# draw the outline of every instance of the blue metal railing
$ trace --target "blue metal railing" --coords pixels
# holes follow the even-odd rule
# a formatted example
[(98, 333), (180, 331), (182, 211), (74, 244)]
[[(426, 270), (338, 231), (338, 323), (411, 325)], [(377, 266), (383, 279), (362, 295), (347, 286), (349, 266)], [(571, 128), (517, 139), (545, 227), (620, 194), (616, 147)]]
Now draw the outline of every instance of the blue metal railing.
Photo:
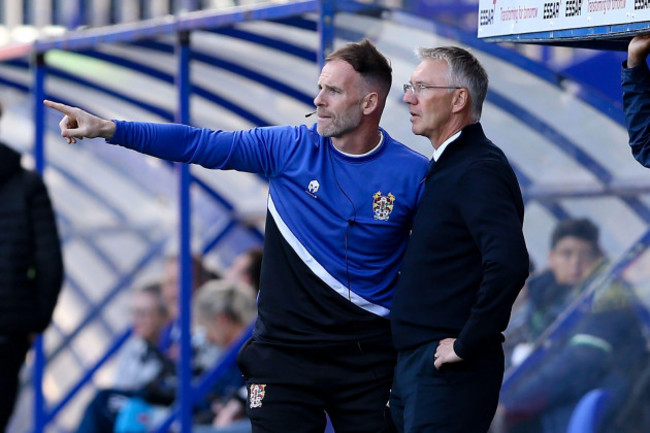
[[(185, 16), (167, 24), (153, 23), (128, 30), (103, 29), (86, 31), (50, 41), (36, 42), (36, 52), (43, 53), (51, 49), (74, 49), (87, 50), (102, 42), (132, 42), (141, 38), (173, 34), (181, 30), (208, 29), (230, 35), (238, 35), (256, 43), (271, 44), (272, 38), (255, 36), (240, 30), (220, 27), (253, 19), (269, 19), (314, 30), (317, 23), (320, 34), (320, 49), (317, 54), (297, 47), (292, 51), (297, 56), (323, 62), (324, 55), (332, 48), (335, 34), (334, 18), (337, 11), (336, 2), (324, 1), (305, 1), (290, 5), (273, 6), (266, 9), (243, 13)], [(188, 262), (190, 230), (189, 224), (190, 206), (188, 189), (191, 182), (215, 194), (213, 198), (218, 200), (219, 194), (191, 176), (186, 165), (179, 168), (180, 217), (181, 253), (179, 258), (181, 265), (180, 285), (182, 289), (181, 304), (184, 320), (189, 320), (189, 293), (186, 288), (191, 286)], [(234, 102), (228, 101), (198, 87), (191, 88), (188, 77), (191, 53), (188, 45), (180, 44), (177, 48), (178, 60), (177, 79), (179, 112), (175, 121), (190, 123), (189, 100), (190, 93), (202, 96), (236, 112), (238, 105)], [(47, 69), (34, 65), (35, 135), (35, 157), (38, 167), (39, 151), (42, 159), (43, 127), (44, 122), (40, 100), (44, 97), (43, 86), (46, 73), (67, 80), (80, 81), (78, 76), (52, 68)], [(263, 75), (200, 53), (194, 53), (193, 59), (228, 69), (286, 93), (290, 93), (295, 90), (281, 83), (273, 83)], [(46, 423), (50, 422), (83, 384), (93, 376), (89, 371), (70, 393), (49, 412), (43, 410), (42, 394), (36, 397), (35, 430), (41, 432)], [(189, 421), (187, 417), (192, 404), (191, 393), (193, 388), (183, 387), (181, 391), (181, 403), (175, 413), (182, 414), (181, 423), (185, 428)], [(114, 92), (112, 95), (159, 115), (164, 119), (172, 120), (173, 115), (168, 111), (152, 105), (145, 106), (139, 101)], [(588, 158), (580, 158), (580, 162), (589, 168), (605, 183), (611, 178), (611, 174)], [(152, 76), (169, 82), (172, 76), (153, 70), (146, 71), (144, 66), (133, 62), (121, 61), (123, 66), (143, 71)], [(207, 250), (218, 243), (236, 224), (232, 221), (208, 243)], [(642, 203), (628, 201), (629, 205), (647, 222), (650, 215)], [(547, 204), (553, 215), (559, 218), (567, 214), (558, 203), (552, 201)], [(117, 63), (116, 59), (102, 53), (90, 51), (79, 51), (84, 54), (94, 56), (106, 61)], [(146, 47), (168, 50), (175, 48), (156, 42), (135, 42)], [(306, 12), (319, 12), (319, 17), (316, 22), (294, 15)], [(242, 110), (239, 114), (257, 124), (268, 124), (253, 113), (247, 115)], [(297, 91), (292, 96), (296, 99), (309, 102), (312, 98)], [(105, 92), (102, 86), (86, 81), (79, 84)], [(180, 376), (189, 383), (186, 376), (187, 364), (181, 361)], [(339, 2), (347, 8), (354, 6), (354, 2)], [(283, 50), (287, 49), (286, 42), (275, 46)], [(566, 146), (567, 139), (557, 144), (562, 148)], [(565, 150), (571, 154), (574, 149), (569, 145)], [(492, 103), (499, 95), (492, 95)], [(213, 30), (214, 25), (224, 30)], [(71, 333), (72, 338), (80, 328)], [(189, 341), (186, 334), (182, 341)], [(45, 162), (41, 160), (41, 171)], [(124, 287), (123, 281), (118, 286)]]
[[(34, 121), (36, 130), (35, 133), (34, 156), (36, 170), (42, 175), (45, 168), (44, 145), (44, 138), (45, 113), (43, 104), (37, 102), (45, 98), (44, 84), (45, 70), (43, 54), (39, 54), (34, 57), (34, 75), (32, 92), (34, 93)], [(34, 352), (35, 356), (33, 380), (34, 398), (34, 422), (35, 430), (39, 432), (43, 430), (45, 425), (44, 418), (44, 411), (45, 401), (42, 388), (43, 378), (43, 373), (46, 361), (44, 351), (42, 335), (39, 335), (34, 344)]]

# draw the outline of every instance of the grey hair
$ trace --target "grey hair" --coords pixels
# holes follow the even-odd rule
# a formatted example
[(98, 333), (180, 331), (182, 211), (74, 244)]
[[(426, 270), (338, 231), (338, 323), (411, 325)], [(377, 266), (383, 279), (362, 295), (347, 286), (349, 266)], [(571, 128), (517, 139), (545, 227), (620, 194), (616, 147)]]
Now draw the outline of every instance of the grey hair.
[(418, 55), (421, 60), (442, 60), (446, 61), (449, 67), (449, 85), (467, 88), (470, 95), (471, 107), (471, 112), (475, 121), (479, 121), (481, 116), (483, 103), (486, 97), (489, 81), (487, 73), (478, 60), (469, 52), (463, 48), (452, 46), (428, 48), (418, 48)]
[(232, 320), (240, 324), (245, 325), (251, 322), (254, 318), (257, 312), (255, 300), (249, 293), (251, 289), (232, 283), (219, 280), (211, 280), (199, 288), (194, 305), (196, 314), (198, 318), (206, 320), (214, 319), (220, 314), (225, 314)]

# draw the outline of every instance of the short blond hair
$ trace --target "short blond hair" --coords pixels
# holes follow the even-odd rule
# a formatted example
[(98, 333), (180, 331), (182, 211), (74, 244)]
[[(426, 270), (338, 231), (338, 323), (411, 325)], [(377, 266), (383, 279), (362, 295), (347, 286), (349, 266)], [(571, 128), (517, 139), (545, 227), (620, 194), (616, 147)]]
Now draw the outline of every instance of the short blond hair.
[(220, 314), (225, 314), (233, 321), (243, 325), (250, 323), (255, 317), (257, 313), (256, 303), (250, 294), (252, 290), (237, 283), (227, 282), (223, 280), (211, 280), (199, 288), (194, 305), (197, 319), (202, 320), (211, 320), (216, 318)]

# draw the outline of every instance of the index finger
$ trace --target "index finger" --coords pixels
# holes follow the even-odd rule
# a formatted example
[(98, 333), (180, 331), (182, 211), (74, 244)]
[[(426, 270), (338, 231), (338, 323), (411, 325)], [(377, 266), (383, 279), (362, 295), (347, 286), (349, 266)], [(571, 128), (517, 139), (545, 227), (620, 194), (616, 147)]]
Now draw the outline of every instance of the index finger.
[(52, 101), (48, 100), (43, 100), (44, 105), (45, 105), (58, 111), (66, 115), (71, 114), (74, 107), (69, 106), (65, 104)]

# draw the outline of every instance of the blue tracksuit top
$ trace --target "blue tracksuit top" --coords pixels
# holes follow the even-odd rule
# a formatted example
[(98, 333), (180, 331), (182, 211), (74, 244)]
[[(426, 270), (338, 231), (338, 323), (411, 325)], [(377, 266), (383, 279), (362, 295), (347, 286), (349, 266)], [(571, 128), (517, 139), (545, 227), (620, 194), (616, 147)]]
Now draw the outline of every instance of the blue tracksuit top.
[(390, 331), (388, 318), (396, 279), (409, 236), (412, 219), (423, 190), (427, 161), (425, 157), (394, 140), (382, 129), (383, 140), (379, 149), (362, 156), (350, 156), (335, 150), (329, 138), (320, 137), (314, 125), (267, 127), (233, 132), (194, 128), (182, 125), (116, 121), (117, 128), (110, 142), (164, 159), (197, 164), (214, 169), (230, 169), (264, 174), (270, 179), (263, 263), (258, 304), (259, 314), (255, 333), (258, 338), (286, 344), (310, 342), (340, 342), (385, 336)]

